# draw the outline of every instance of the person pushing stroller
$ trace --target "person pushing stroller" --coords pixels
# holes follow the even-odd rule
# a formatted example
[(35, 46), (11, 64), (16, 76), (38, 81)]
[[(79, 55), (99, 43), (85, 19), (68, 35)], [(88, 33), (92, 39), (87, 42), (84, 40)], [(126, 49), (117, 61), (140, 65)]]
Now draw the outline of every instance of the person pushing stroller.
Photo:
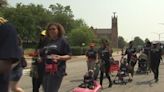
[(137, 61), (136, 48), (134, 48), (133, 43), (133, 41), (131, 41), (129, 42), (129, 46), (126, 50), (124, 55), (123, 53), (123, 56), (127, 55), (127, 56), (128, 70), (130, 74), (129, 78), (129, 82), (131, 82), (134, 74), (134, 66), (135, 66)]

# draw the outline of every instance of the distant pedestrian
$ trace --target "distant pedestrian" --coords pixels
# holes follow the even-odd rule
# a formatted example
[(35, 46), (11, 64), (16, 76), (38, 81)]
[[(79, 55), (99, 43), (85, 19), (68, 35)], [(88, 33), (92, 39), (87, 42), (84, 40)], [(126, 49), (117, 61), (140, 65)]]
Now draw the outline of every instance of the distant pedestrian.
[(144, 49), (144, 50), (143, 54), (144, 52), (147, 56), (147, 60), (148, 70), (152, 70), (150, 68), (150, 62), (151, 64), (150, 59), (150, 55), (152, 43), (150, 41), (146, 41), (148, 42), (145, 42), (145, 45), (143, 49)]
[(94, 43), (90, 43), (89, 48), (86, 53), (87, 61), (88, 72), (89, 70), (93, 70), (93, 72), (95, 67), (97, 56), (97, 52), (95, 48), (95, 44)]
[(150, 58), (151, 62), (151, 66), (150, 64), (151, 68), (151, 69), (154, 75), (155, 82), (158, 82), (159, 80), (159, 66), (162, 53), (161, 47), (160, 49), (158, 45), (158, 44), (154, 42), (151, 49), (150, 56), (151, 54), (151, 60)]

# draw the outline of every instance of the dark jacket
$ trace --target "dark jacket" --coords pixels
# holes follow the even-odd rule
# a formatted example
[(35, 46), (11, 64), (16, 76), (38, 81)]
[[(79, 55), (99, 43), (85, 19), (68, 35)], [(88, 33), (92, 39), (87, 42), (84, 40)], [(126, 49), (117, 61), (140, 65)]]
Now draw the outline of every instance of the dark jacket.
[(20, 59), (21, 53), (20, 49), (19, 48), (17, 38), (18, 40), (17, 35), (17, 33), (15, 28), (10, 24), (9, 23), (5, 23), (5, 24), (0, 25), (0, 59), (9, 59), (13, 61), (14, 61), (13, 63), (17, 61)]
[(150, 53), (151, 57), (151, 61), (152, 63), (159, 62), (160, 62), (161, 57), (162, 53), (162, 50), (159, 48), (152, 48)]

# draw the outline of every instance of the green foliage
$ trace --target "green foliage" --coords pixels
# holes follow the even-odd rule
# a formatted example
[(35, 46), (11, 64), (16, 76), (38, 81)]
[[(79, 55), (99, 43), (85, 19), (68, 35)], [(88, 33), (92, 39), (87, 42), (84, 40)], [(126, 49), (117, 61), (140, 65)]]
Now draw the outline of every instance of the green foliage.
[(42, 7), (42, 5), (36, 5), (32, 4), (28, 5), (23, 5), (21, 3), (17, 4), (16, 8), (6, 8), (3, 10), (3, 14), (6, 18), (7, 19), (16, 26), (16, 28), (22, 39), (25, 40), (36, 41), (34, 40), (38, 39), (38, 37), (40, 32), (51, 19), (51, 15), (52, 16), (50, 12)]
[(150, 41), (147, 37), (145, 40), (145, 44), (147, 42), (151, 42)]
[(126, 42), (122, 36), (119, 36), (118, 39), (118, 48), (124, 48), (126, 46)]
[(82, 51), (80, 47), (72, 47), (71, 49), (72, 51), (72, 55), (81, 55)]
[(134, 45), (135, 47), (142, 46), (144, 45), (144, 41), (138, 36), (134, 38)]
[(82, 47), (78, 46), (73, 46), (72, 48), (71, 46), (72, 54), (73, 55), (84, 55), (88, 48), (86, 47), (84, 47), (80, 46)]
[(75, 28), (88, 27), (89, 28), (85, 22), (83, 21), (85, 20), (80, 19), (76, 19), (72, 24), (74, 28), (75, 30)]
[(24, 41), (23, 46), (24, 49), (29, 48), (33, 48), (33, 49), (37, 48), (38, 44), (39, 43), (33, 42), (25, 42)]
[[(49, 9), (42, 8), (44, 7), (41, 5), (33, 5), (35, 4), (24, 5), (20, 3), (19, 3), (15, 6), (17, 7), (8, 7), (0, 8), (0, 16), (6, 16), (4, 17), (10, 21), (10, 22), (14, 24), (21, 38), (26, 42), (30, 42), (32, 41), (36, 42), (40, 39), (39, 38), (40, 31), (44, 30), (47, 24), (51, 22), (57, 22), (63, 25), (66, 31), (66, 33), (70, 33), (71, 31), (71, 30), (83, 27), (88, 27), (82, 19), (74, 19), (74, 16), (72, 11), (70, 7), (71, 6), (63, 6), (60, 4), (51, 5), (50, 4)], [(87, 28), (83, 29), (86, 30), (86, 29)], [(88, 40), (87, 41), (88, 43)]]
[(109, 46), (112, 47), (112, 43), (111, 39), (110, 39), (106, 37), (101, 37), (94, 39), (97, 46), (100, 46), (103, 40), (104, 42), (105, 40), (108, 41)]
[(95, 38), (94, 35), (88, 27), (82, 27), (74, 29), (71, 31), (72, 32), (68, 34), (69, 38), (69, 43), (70, 41), (71, 45), (76, 46), (82, 46), (82, 43), (85, 43), (87, 45), (91, 42), (93, 42), (91, 41)]
[(74, 16), (70, 7), (71, 6), (64, 6), (58, 3), (55, 5), (50, 5), (49, 7), (54, 15), (60, 14), (64, 14), (68, 16), (73, 18), (73, 16)]
[(50, 8), (53, 15), (53, 21), (60, 23), (63, 25), (66, 31), (67, 34), (69, 32), (74, 28), (72, 24), (73, 24), (74, 20), (73, 18), (74, 16), (70, 7), (71, 6), (62, 6), (62, 5), (58, 3), (55, 5), (50, 5), (49, 8)]

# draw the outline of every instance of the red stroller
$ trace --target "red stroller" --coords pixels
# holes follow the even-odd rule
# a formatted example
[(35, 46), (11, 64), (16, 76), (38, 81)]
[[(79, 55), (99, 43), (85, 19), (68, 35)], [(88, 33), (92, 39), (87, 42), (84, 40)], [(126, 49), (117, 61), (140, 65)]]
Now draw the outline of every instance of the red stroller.
[(129, 81), (125, 80), (126, 75), (127, 77), (128, 75), (128, 70), (127, 59), (123, 57), (122, 56), (120, 63), (121, 61), (120, 67), (118, 67), (118, 71), (115, 78), (114, 77), (113, 83), (116, 84), (125, 84)]

